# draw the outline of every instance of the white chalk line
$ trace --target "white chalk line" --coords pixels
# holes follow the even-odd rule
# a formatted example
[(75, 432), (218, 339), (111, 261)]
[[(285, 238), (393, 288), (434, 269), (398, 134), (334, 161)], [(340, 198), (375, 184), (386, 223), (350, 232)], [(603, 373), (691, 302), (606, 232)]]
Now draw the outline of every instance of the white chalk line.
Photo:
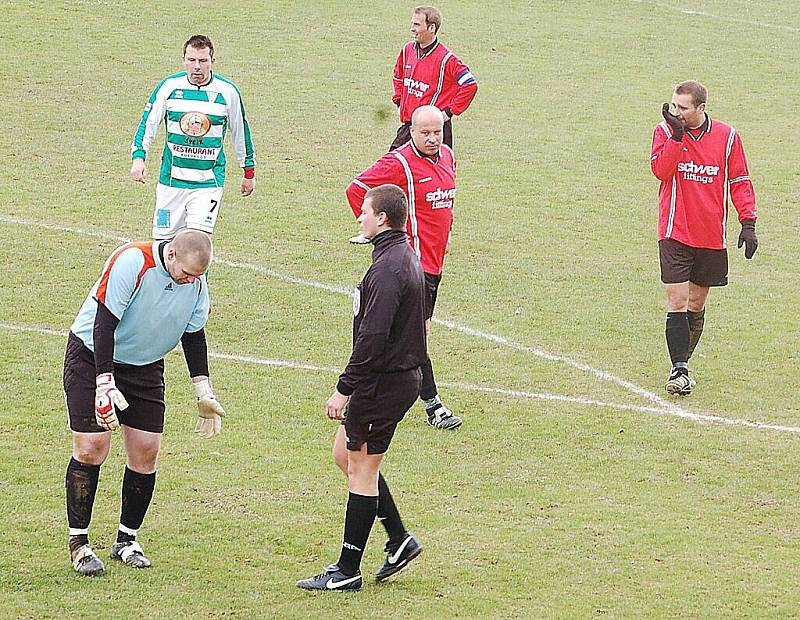
[[(528, 353), (548, 361), (559, 362), (593, 375), (599, 379), (615, 384), (659, 406), (662, 410), (682, 415), (691, 415), (678, 405), (668, 401), (645, 389), (638, 386), (631, 382), (607, 372), (563, 356), (553, 354), (538, 348), (518, 343), (502, 337), (479, 330), (457, 322), (433, 317), (433, 322), (474, 337), (490, 341), (505, 347)], [(307, 280), (286, 274), (255, 264), (215, 258), (215, 263), (236, 268), (249, 270), (293, 284), (350, 296), (353, 289)], [(83, 229), (61, 226), (10, 216), (0, 215), (0, 221), (44, 228), (50, 230), (74, 233), (122, 242), (127, 242), (131, 239), (114, 235), (95, 229)]]
[(750, 20), (720, 15), (715, 14), (703, 11), (688, 9), (683, 9), (678, 6), (674, 6), (646, 0), (630, 0), (638, 4), (645, 4), (665, 9), (679, 12), (689, 16), (694, 16), (705, 17), (721, 21), (742, 24), (747, 26), (778, 30), (792, 33), (796, 33), (800, 32), (800, 28), (786, 25), (774, 24), (754, 20)]
[[(793, 427), (755, 422), (747, 420), (726, 418), (719, 416), (698, 414), (682, 411), (666, 411), (660, 408), (608, 402), (591, 399), (556, 394), (533, 392), (496, 387), (490, 387), (460, 382), (440, 382), (440, 385), (468, 391), (533, 400), (571, 403), (612, 409), (678, 417), (701, 423), (711, 423), (785, 432), (800, 434), (800, 427)], [(266, 359), (251, 356), (231, 354), (209, 350), (208, 357), (224, 360), (287, 369), (338, 374), (340, 369), (287, 360)], [(18, 325), (0, 322), (0, 328), (23, 333), (35, 333), (66, 338), (68, 331), (43, 327)]]

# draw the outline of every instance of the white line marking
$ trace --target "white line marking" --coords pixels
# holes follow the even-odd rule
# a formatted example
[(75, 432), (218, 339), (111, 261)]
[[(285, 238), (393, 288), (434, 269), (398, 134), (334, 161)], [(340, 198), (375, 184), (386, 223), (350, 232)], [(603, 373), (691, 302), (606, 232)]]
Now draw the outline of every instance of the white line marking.
[(226, 360), (280, 368), (285, 368), (339, 374), (340, 370), (333, 367), (324, 367), (306, 363), (296, 362), (288, 360), (273, 360), (241, 355), (230, 354), (219, 352), (209, 351), (209, 357)]
[[(550, 353), (538, 348), (521, 344), (456, 322), (434, 317), (433, 322), (457, 331), (539, 357), (548, 361), (563, 363), (585, 372), (591, 373), (599, 379), (613, 383), (659, 406), (666, 411), (687, 414), (683, 408), (660, 397), (653, 393), (638, 386), (631, 382), (604, 371), (566, 357)], [(352, 289), (303, 279), (283, 273), (255, 264), (215, 258), (215, 262), (230, 267), (254, 271), (285, 282), (349, 296)], [(44, 228), (50, 230), (68, 232), (107, 239), (125, 243), (131, 240), (94, 229), (82, 229), (71, 227), (59, 226), (11, 216), (0, 215), (0, 221)]]
[(679, 412), (683, 412), (682, 408), (661, 398), (654, 394), (626, 380), (604, 371), (566, 357), (550, 353), (544, 350), (514, 342), (500, 336), (482, 332), (468, 326), (444, 319), (433, 319), (438, 323), (470, 335), (488, 340), (512, 349), (530, 353), (549, 361), (554, 361), (563, 363), (585, 372), (592, 374), (600, 379), (614, 383), (659, 405), (662, 410)]
[(764, 28), (784, 31), (794, 33), (800, 32), (800, 28), (786, 25), (773, 24), (765, 22), (737, 18), (713, 14), (708, 12), (688, 9), (683, 9), (677, 6), (673, 6), (647, 0), (630, 0), (638, 4), (645, 4), (658, 7), (664, 9), (675, 11), (691, 16), (696, 16), (705, 17), (717, 20)]
[(307, 280), (279, 272), (259, 265), (221, 259), (214, 257), (214, 263), (241, 269), (249, 270), (266, 275), (293, 284), (300, 285), (349, 296), (352, 295), (353, 287), (349, 288), (338, 286)]
[(4, 215), (0, 215), (0, 221), (28, 226), (33, 226), (59, 232), (70, 232), (81, 235), (90, 236), (126, 243), (130, 241), (130, 239), (105, 232), (92, 229), (85, 229), (53, 225), (38, 221), (11, 216)]
[[(684, 411), (667, 411), (661, 408), (607, 402), (591, 399), (556, 394), (532, 392), (458, 382), (439, 382), (443, 386), (487, 394), (493, 394), (535, 400), (565, 402), (628, 411), (678, 417), (700, 423), (704, 422), (800, 434), (800, 427), (793, 427), (755, 422), (747, 420), (731, 419), (718, 416), (692, 413)], [(210, 351), (208, 357), (225, 360), (281, 368), (338, 374), (339, 369), (286, 360), (275, 360)], [(67, 337), (67, 330), (57, 330), (49, 328), (0, 323), (0, 328), (25, 333), (34, 333), (62, 337)]]

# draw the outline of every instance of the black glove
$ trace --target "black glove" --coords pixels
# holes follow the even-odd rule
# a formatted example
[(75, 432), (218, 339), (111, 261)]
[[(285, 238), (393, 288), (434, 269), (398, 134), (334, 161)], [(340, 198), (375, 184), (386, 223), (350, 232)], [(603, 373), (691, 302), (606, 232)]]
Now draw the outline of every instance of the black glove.
[(751, 259), (754, 255), (758, 247), (758, 242), (755, 230), (755, 220), (745, 220), (741, 222), (742, 228), (738, 240), (738, 249), (745, 245), (745, 259)]
[(662, 115), (672, 131), (672, 139), (681, 142), (684, 134), (684, 127), (679, 117), (669, 112), (670, 104), (665, 102), (662, 107)]

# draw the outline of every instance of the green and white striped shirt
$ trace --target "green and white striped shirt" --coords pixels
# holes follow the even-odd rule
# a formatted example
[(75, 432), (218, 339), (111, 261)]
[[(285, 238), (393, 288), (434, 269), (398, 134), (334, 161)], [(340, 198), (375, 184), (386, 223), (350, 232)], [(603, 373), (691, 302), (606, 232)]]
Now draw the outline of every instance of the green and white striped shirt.
[(222, 142), (229, 128), (238, 162), (242, 168), (254, 168), (255, 155), (248, 122), (238, 88), (230, 81), (212, 72), (210, 83), (199, 87), (189, 82), (185, 71), (167, 77), (158, 84), (148, 100), (132, 143), (132, 159), (145, 159), (163, 119), (166, 129), (166, 140), (163, 154), (159, 183), (171, 187), (191, 189), (224, 186), (225, 158)]

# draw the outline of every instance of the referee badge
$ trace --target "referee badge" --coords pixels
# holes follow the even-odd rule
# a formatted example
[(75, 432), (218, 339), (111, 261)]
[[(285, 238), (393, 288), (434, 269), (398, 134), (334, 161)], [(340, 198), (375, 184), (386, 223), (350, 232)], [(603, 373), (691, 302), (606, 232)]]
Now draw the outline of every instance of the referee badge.
[(360, 286), (357, 286), (353, 292), (353, 312), (354, 316), (358, 316), (360, 310), (361, 298)]
[(208, 116), (200, 112), (185, 112), (180, 118), (179, 122), (182, 132), (186, 135), (192, 137), (201, 137), (207, 134), (211, 126), (211, 121)]

